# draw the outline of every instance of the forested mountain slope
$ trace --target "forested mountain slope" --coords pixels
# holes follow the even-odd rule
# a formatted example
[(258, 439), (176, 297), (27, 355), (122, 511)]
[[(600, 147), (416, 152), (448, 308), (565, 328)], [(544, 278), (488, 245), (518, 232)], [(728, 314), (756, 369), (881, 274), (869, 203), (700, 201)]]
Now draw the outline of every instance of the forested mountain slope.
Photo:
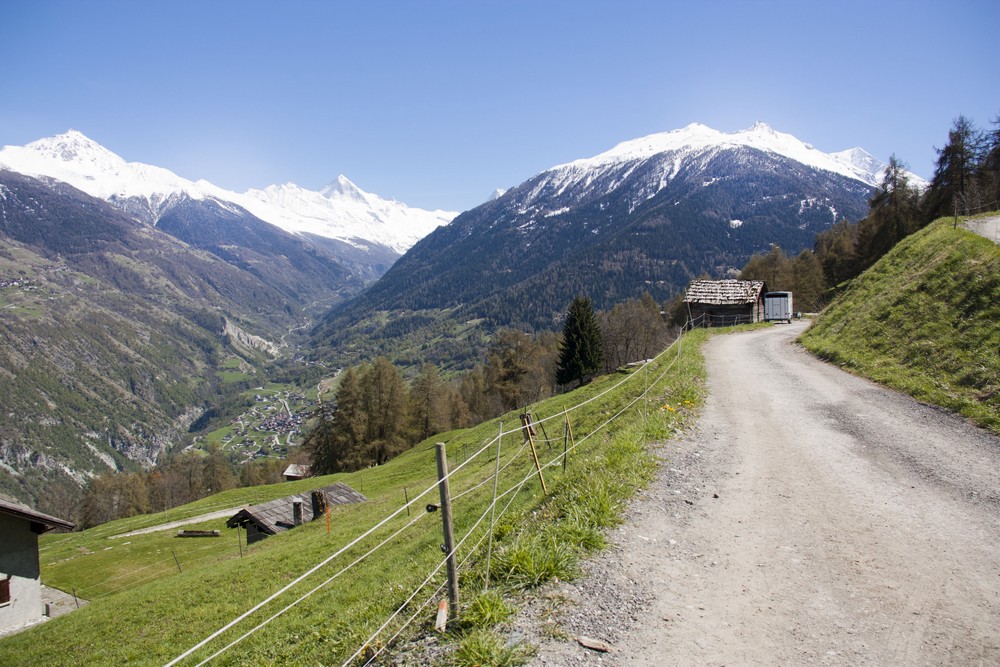
[(227, 252), (224, 234), (239, 234), (241, 229), (221, 229), (217, 245), (200, 250), (66, 184), (0, 170), (0, 374), (4, 389), (0, 396), (0, 491), (59, 515), (91, 473), (152, 463), (181, 436), (209, 401), (216, 401), (231, 388), (220, 385), (218, 370), (227, 359), (240, 358), (242, 363), (260, 364), (267, 354), (241, 344), (224, 332), (239, 329), (274, 342), (303, 320), (305, 310), (315, 300), (329, 301), (342, 281), (333, 263), (325, 274), (309, 275), (318, 268), (304, 260), (275, 277), (276, 265), (243, 246), (238, 257), (227, 262), (218, 256)]
[[(752, 254), (778, 244), (792, 253), (812, 245), (815, 235), (843, 217), (862, 218), (874, 187), (860, 171), (762, 125), (737, 135), (724, 135), (700, 126), (624, 144), (603, 155), (550, 169), (459, 217), (422, 239), (375, 284), (349, 303), (336, 307), (315, 337), (319, 355), (333, 349), (361, 355), (389, 353), (455, 364), (476, 345), (466, 323), (481, 324), (480, 332), (508, 325), (533, 330), (558, 328), (564, 310), (576, 294), (588, 294), (599, 309), (649, 291), (659, 302), (673, 296), (701, 273), (720, 277), (741, 267)], [(437, 341), (433, 350), (420, 350), (421, 339)]]

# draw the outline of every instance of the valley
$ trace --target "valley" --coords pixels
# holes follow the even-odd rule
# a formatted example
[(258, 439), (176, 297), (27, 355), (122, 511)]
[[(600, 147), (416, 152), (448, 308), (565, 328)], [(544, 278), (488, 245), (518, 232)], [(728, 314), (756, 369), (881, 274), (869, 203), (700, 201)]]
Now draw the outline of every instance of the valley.
[[(242, 465), (250, 461), (262, 458), (286, 459), (300, 443), (304, 424), (317, 405), (314, 390), (301, 394), (293, 386), (270, 383), (244, 392), (245, 398), (252, 401), (252, 406), (231, 418), (230, 423), (203, 435), (194, 437), (187, 449), (206, 451), (218, 447), (237, 465)], [(240, 382), (247, 377), (241, 373), (233, 373), (231, 379)]]
[[(4, 335), (0, 369), (9, 383), (0, 418), (0, 492), (58, 514), (76, 514), (83, 487), (108, 472), (138, 475), (185, 453), (210, 458), (217, 450), (235, 469), (295, 455), (320, 382), (361, 363), (384, 357), (412, 380), (427, 368), (452, 382), (449, 426), (494, 415), (498, 406), (461, 406), (489, 382), (502, 382), (504, 361), (491, 348), (515, 331), (539, 344), (532, 397), (557, 391), (547, 374), (567, 303), (585, 293), (605, 314), (628, 302), (676, 317), (678, 296), (696, 276), (735, 277), (755, 253), (808, 253), (813, 239), (882, 233), (849, 222), (867, 217), (873, 193), (883, 192), (885, 165), (859, 148), (829, 154), (760, 123), (740, 132), (724, 133), (698, 124), (629, 141), (592, 157), (554, 166), (461, 214), (413, 209), (365, 192), (343, 176), (316, 192), (288, 184), (238, 194), (149, 165), (127, 161), (76, 131), (0, 150), (0, 327)], [(774, 283), (807, 273), (814, 305), (822, 303), (826, 267), (804, 254)], [(927, 186), (891, 159), (899, 193)], [(160, 506), (194, 492), (161, 489)], [(849, 259), (855, 271), (875, 258)]]

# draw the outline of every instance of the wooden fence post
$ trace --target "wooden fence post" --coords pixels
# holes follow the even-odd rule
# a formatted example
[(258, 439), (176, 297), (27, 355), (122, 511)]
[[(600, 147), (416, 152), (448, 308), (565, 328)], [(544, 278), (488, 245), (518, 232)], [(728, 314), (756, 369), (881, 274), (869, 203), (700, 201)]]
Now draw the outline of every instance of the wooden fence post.
[(562, 464), (563, 472), (566, 473), (567, 461), (567, 456), (569, 433), (569, 427), (568, 416), (567, 416), (564, 423), (563, 451), (562, 460)]
[(502, 422), (499, 422), (499, 429), (495, 468), (492, 503), (490, 509), (490, 516), (489, 539), (486, 564), (485, 585), (484, 590), (488, 591), (489, 587), (491, 558), (492, 554), (493, 536), (495, 525), (495, 514), (496, 500), (498, 489), (498, 480), (500, 469), (500, 461), (503, 433), (503, 429)]
[(572, 443), (572, 446), (575, 447), (574, 437), (570, 421), (567, 414), (565, 418), (564, 450), (563, 455), (563, 470), (566, 470), (568, 454), (568, 448), (567, 443)]
[(543, 494), (547, 494), (547, 489), (534, 442), (533, 437), (533, 429), (529, 413), (520, 415), (523, 429), (526, 439), (530, 446), (537, 472), (542, 486)]
[(449, 601), (452, 615), (457, 617), (459, 608), (459, 594), (456, 556), (454, 552), (454, 534), (449, 484), (447, 455), (444, 443), (436, 443), (436, 452), (438, 479), (444, 535), (444, 547), (446, 554), (446, 565), (449, 588)]

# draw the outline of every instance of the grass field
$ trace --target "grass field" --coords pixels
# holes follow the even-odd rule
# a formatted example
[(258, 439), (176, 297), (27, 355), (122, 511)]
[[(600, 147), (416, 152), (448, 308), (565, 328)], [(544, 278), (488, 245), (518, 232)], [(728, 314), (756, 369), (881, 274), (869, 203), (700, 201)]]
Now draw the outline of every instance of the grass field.
[(963, 228), (953, 228), (951, 219), (942, 219), (901, 242), (867, 272), (857, 278), (822, 314), (802, 338), (803, 344), (818, 356), (927, 402), (959, 413), (1000, 434), (1000, 246)]
[[(695, 331), (645, 369), (600, 378), (584, 388), (531, 406), (535, 419), (558, 416), (539, 430), (537, 447), (548, 492), (543, 494), (530, 450), (524, 447), (516, 413), (466, 430), (438, 435), (379, 468), (278, 485), (231, 490), (168, 512), (113, 522), (82, 533), (42, 537), (42, 580), (93, 601), (83, 609), (0, 641), (0, 665), (122, 664), (166, 664), (242, 615), (248, 615), (178, 664), (197, 664), (223, 649), (212, 664), (346, 664), (403, 638), (429, 631), (444, 580), (440, 515), (422, 509), (438, 502), (434, 441), (446, 442), (449, 460), (463, 608), (445, 639), (453, 645), (456, 664), (517, 663), (528, 651), (507, 646), (496, 633), (521, 591), (557, 577), (571, 578), (581, 557), (603, 545), (603, 530), (617, 521), (626, 499), (651, 478), (655, 464), (645, 444), (671, 436), (701, 400), (703, 371), (698, 347), (707, 334)], [(113, 535), (208, 512), (280, 497), (341, 480), (368, 496), (368, 502), (333, 509), (330, 532), (321, 520), (242, 549), (221, 518), (194, 527), (222, 530), (220, 538), (178, 539), (175, 530), (115, 539)], [(501, 429), (499, 492), (492, 532), (489, 528), (498, 434)], [(566, 411), (574, 438), (563, 470)], [(493, 538), (487, 595), (486, 550)], [(275, 600), (249, 611), (273, 594)]]

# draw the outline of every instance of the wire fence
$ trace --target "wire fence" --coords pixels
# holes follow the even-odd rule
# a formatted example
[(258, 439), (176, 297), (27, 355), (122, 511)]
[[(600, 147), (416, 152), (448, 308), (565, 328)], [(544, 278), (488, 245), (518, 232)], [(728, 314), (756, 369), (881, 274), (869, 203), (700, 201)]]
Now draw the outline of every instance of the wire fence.
[[(447, 581), (438, 581), (449, 559), (461, 555), (460, 568), (477, 559), (484, 560), (488, 569), (495, 525), (515, 508), (523, 490), (545, 471), (566, 465), (567, 457), (574, 455), (625, 415), (640, 408), (647, 413), (650, 394), (674, 368), (680, 358), (682, 341), (680, 337), (654, 358), (647, 360), (619, 380), (592, 396), (543, 418), (531, 419), (506, 430), (501, 422), (496, 435), (449, 470), (447, 479), (465, 483), (467, 487), (451, 495), (451, 501), (457, 503), (461, 514), (460, 536), (450, 552), (433, 562), (426, 574), (406, 592), (376, 628), (365, 636), (342, 664), (346, 666), (360, 660), (369, 665), (420, 619), (447, 586)], [(233, 631), (239, 634), (198, 662), (200, 666), (214, 661), (250, 637), (259, 636), (260, 631), (371, 558), (378, 552), (392, 544), (401, 544), (428, 513), (421, 511), (409, 518), (411, 508), (422, 508), (428, 495), (438, 491), (441, 480), (435, 482), (279, 589), (231, 620), (166, 663), (166, 667), (179, 664)], [(584, 433), (572, 434), (573, 416), (585, 408), (613, 396), (617, 397), (613, 403), (601, 404), (602, 418)], [(535, 442), (527, 433), (528, 425), (545, 430), (545, 424), (560, 424), (563, 432), (562, 439), (545, 437)], [(319, 582), (309, 585), (306, 580), (341, 557), (349, 560)], [(541, 458), (526, 456), (525, 451), (537, 444), (545, 445), (547, 450)], [(253, 617), (268, 607), (274, 608), (266, 618), (254, 622)], [(622, 401), (618, 393), (628, 384), (636, 385)], [(477, 465), (489, 473), (477, 476), (471, 466)], [(293, 590), (303, 585), (309, 588), (296, 595)], [(245, 623), (250, 628), (240, 632), (237, 627)], [(362, 543), (368, 541), (372, 545), (363, 549)], [(465, 475), (456, 476), (467, 468), (471, 468)], [(354, 556), (355, 548), (362, 551)]]
[(706, 312), (698, 315), (689, 320), (685, 326), (686, 330), (703, 327), (728, 327), (754, 323), (760, 321), (751, 314), (747, 313), (736, 313), (729, 315), (708, 313)]

